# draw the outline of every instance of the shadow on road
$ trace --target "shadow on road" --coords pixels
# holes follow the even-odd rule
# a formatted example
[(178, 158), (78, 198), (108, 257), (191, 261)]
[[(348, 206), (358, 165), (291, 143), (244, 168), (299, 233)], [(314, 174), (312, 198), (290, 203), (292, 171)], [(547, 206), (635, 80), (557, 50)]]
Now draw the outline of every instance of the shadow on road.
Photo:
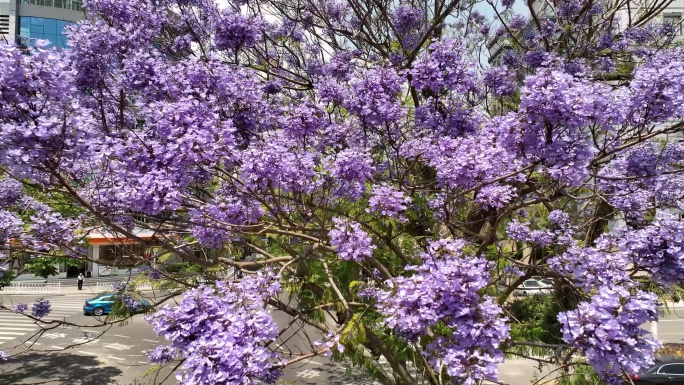
[[(89, 385), (111, 384), (116, 383), (116, 378), (123, 372), (115, 367), (104, 365), (94, 357), (66, 353), (61, 351), (59, 354), (44, 354), (30, 353), (16, 356), (16, 361), (12, 360), (0, 363), (0, 383), (5, 384), (29, 384), (33, 385), (50, 384)], [(17, 361), (21, 361), (21, 365), (11, 365)]]

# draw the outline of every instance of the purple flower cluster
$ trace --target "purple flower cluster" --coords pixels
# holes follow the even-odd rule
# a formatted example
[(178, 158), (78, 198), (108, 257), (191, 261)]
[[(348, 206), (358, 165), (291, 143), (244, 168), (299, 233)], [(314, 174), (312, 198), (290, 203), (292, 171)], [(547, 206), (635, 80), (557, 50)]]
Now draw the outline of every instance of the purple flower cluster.
[(633, 147), (619, 155), (599, 172), (599, 185), (610, 203), (616, 208), (624, 212), (627, 218), (639, 222), (647, 215), (648, 211), (654, 209), (656, 202), (663, 207), (681, 207), (681, 198), (684, 194), (684, 176), (680, 173), (675, 173), (684, 153), (684, 143), (675, 142), (665, 145), (655, 142), (647, 142)]
[(622, 236), (619, 245), (620, 250), (625, 253), (629, 261), (641, 268), (648, 270), (656, 282), (665, 285), (680, 284), (684, 283), (684, 221), (667, 218), (663, 218), (642, 229), (627, 232)]
[(391, 18), (398, 34), (404, 36), (420, 28), (424, 21), (424, 15), (421, 9), (414, 8), (406, 4), (400, 4), (392, 13)]
[(278, 336), (278, 328), (264, 308), (264, 301), (280, 292), (279, 277), (271, 273), (263, 273), (258, 275), (247, 277), (239, 282), (229, 282), (217, 281), (215, 287), (200, 286), (185, 293), (184, 298), (177, 307), (172, 308), (167, 305), (155, 314), (146, 318), (157, 334), (170, 341), (170, 347), (159, 347), (149, 354), (150, 359), (159, 360), (170, 360), (175, 356), (174, 352), (182, 353), (185, 358), (182, 372), (178, 374), (178, 379), (184, 384), (234, 383), (238, 382), (243, 384), (274, 383), (281, 374), (276, 366), (278, 355), (270, 350), (264, 345)]
[(493, 184), (486, 186), (479, 190), (474, 201), (481, 203), (486, 210), (491, 207), (496, 208), (501, 208), (512, 201), (515, 195), (515, 192), (513, 188), (507, 185)]
[(325, 355), (329, 357), (332, 355), (332, 351), (335, 350), (342, 354), (345, 351), (344, 346), (340, 342), (340, 335), (332, 332), (329, 332), (322, 341), (314, 341), (313, 345), (319, 349), (327, 349)]
[(112, 283), (112, 290), (116, 292), (122, 293), (127, 291), (131, 288), (131, 284), (129, 282), (123, 281), (117, 281)]
[(360, 223), (341, 218), (333, 218), (334, 228), (329, 231), (330, 243), (332, 247), (336, 250), (339, 257), (344, 260), (353, 260), (361, 263), (365, 258), (372, 255), (373, 251), (376, 247), (373, 243), (372, 239), (366, 232), (362, 230)]
[(173, 361), (178, 354), (178, 350), (171, 346), (164, 345), (160, 345), (154, 349), (148, 351), (146, 354), (150, 363), (163, 364)]
[(502, 341), (508, 338), (509, 328), (499, 306), (489, 298), (479, 292), (488, 284), (489, 266), (485, 259), (464, 255), (465, 241), (450, 239), (443, 239), (431, 242), (427, 253), (421, 254), (424, 264), (417, 266), (409, 266), (415, 273), (409, 277), (399, 277), (387, 282), (389, 289), (375, 292), (378, 311), (384, 315), (384, 322), (399, 335), (413, 342), (427, 334), (428, 330), (439, 323), (449, 328), (451, 332), (438, 338), (427, 346), (427, 353), (431, 358), (431, 364), (436, 368), (445, 367), (450, 376), (472, 383), (476, 380), (489, 379), (494, 381), (497, 377), (497, 365), (503, 361), (503, 355), (499, 347)]
[(144, 266), (141, 268), (141, 272), (145, 274), (150, 278), (156, 280), (161, 279), (162, 275), (160, 271), (150, 266)]
[(14, 305), (12, 311), (14, 313), (22, 313), (28, 309), (28, 305), (23, 303), (18, 303)]
[(51, 312), (51, 305), (48, 299), (40, 298), (33, 303), (31, 311), (33, 317), (37, 318), (41, 318), (47, 315)]
[(0, 361), (4, 361), (8, 360), (9, 357), (7, 353), (3, 351), (0, 351)]
[(627, 270), (628, 260), (622, 253), (612, 253), (601, 248), (572, 246), (564, 253), (559, 256), (548, 259), (549, 266), (556, 272), (564, 274), (571, 278), (576, 286), (589, 293), (598, 288), (615, 286), (628, 287), (633, 286)]
[(23, 195), (23, 188), (21, 183), (13, 179), (9, 178), (2, 178), (0, 181), (0, 207), (7, 208), (13, 206), (20, 201)]
[(121, 297), (121, 301), (128, 311), (135, 312), (140, 310), (142, 306), (142, 303), (129, 294), (122, 294)]
[(216, 21), (214, 26), (215, 30), (215, 40), (216, 48), (220, 50), (237, 50), (244, 47), (246, 48), (251, 47), (255, 44), (262, 34), (264, 25), (262, 21), (243, 15), (232, 10), (226, 10), (221, 15), (220, 19)]
[(431, 44), (429, 53), (417, 61), (412, 72), (413, 79), (412, 84), (416, 89), (421, 90), (426, 88), (438, 93), (443, 89), (450, 90), (460, 93), (465, 93), (477, 89), (473, 79), (478, 79), (475, 72), (476, 68), (474, 62), (466, 58), (462, 53), (468, 51), (455, 39), (447, 39), (445, 40), (438, 40)]
[(29, 234), (22, 235), (22, 239), (28, 244), (33, 244), (40, 248), (44, 248), (49, 245), (62, 245), (71, 243), (76, 238), (75, 231), (79, 228), (79, 223), (76, 219), (66, 218), (61, 214), (53, 210), (45, 204), (35, 202), (32, 206), (35, 212), (31, 217), (31, 222), (29, 228)]
[(0, 245), (5, 245), (11, 238), (16, 237), (21, 233), (23, 224), (22, 220), (18, 216), (12, 212), (4, 210), (0, 210)]
[(219, 248), (226, 242), (234, 238), (233, 233), (241, 226), (257, 223), (263, 214), (263, 212), (258, 202), (246, 196), (234, 196), (226, 194), (223, 196), (217, 196), (214, 203), (203, 205), (197, 209), (193, 209), (189, 213), (193, 223), (197, 224), (190, 229), (195, 237), (204, 245), (211, 248)]
[(332, 158), (327, 159), (328, 167), (330, 173), (339, 186), (337, 193), (338, 195), (354, 199), (359, 199), (366, 189), (366, 182), (371, 179), (375, 170), (372, 160), (367, 152), (361, 152), (357, 150), (347, 149), (338, 153)]
[(494, 96), (502, 97), (512, 95), (517, 89), (514, 77), (510, 70), (505, 67), (493, 67), (486, 71), (483, 77), (483, 82)]
[(402, 191), (388, 184), (381, 184), (379, 185), (375, 185), (371, 191), (371, 195), (369, 199), (369, 207), (366, 211), (378, 214), (401, 221), (406, 221), (406, 217), (403, 217), (402, 213), (407, 207), (411, 200), (409, 197), (405, 196)]
[(351, 92), (347, 101), (344, 105), (350, 112), (356, 114), (365, 123), (369, 125), (382, 125), (396, 121), (403, 115), (403, 109), (399, 96), (402, 84), (402, 79), (393, 68), (378, 67), (360, 71), (357, 78), (350, 84)]
[(562, 325), (563, 339), (570, 344), (583, 350), (592, 366), (607, 384), (621, 384), (622, 373), (635, 374), (652, 365), (655, 351), (659, 344), (642, 329), (641, 324), (658, 320), (657, 295), (637, 290), (633, 295), (626, 289), (603, 287), (589, 301), (580, 303), (577, 309), (558, 314), (558, 318)]

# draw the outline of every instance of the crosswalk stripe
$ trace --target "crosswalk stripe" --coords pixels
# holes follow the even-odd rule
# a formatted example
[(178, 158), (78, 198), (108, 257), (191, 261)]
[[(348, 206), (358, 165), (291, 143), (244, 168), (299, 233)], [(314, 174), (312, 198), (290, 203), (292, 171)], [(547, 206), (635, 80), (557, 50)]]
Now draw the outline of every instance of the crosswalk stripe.
[[(50, 302), (52, 311), (37, 322), (25, 316), (31, 314), (32, 301), (28, 301), (29, 309), (22, 314), (17, 314), (6, 311), (0, 312), (0, 346), (10, 341), (25, 335), (30, 335), (41, 328), (41, 321), (45, 322), (58, 321), (82, 312), (85, 301), (94, 297), (91, 293), (82, 295), (52, 298), (47, 298)], [(14, 303), (7, 307), (11, 309)], [(15, 302), (25, 303), (20, 300)]]
[(11, 322), (16, 323), (14, 322), (21, 323), (33, 323), (34, 321), (30, 319), (23, 316), (7, 317), (0, 316), (0, 322)]

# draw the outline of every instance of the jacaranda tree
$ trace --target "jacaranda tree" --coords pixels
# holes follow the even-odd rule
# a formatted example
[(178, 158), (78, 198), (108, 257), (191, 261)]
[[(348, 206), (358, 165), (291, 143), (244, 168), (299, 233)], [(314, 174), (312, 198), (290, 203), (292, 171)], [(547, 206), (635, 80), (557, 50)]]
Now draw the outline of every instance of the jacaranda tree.
[[(472, 0), (88, 0), (86, 20), (69, 29), (69, 49), (53, 51), (39, 41), (0, 46), (0, 238), (6, 260), (44, 256), (88, 259), (87, 236), (94, 229), (152, 247), (158, 261), (175, 254), (193, 268), (180, 271), (152, 266), (146, 275), (186, 292), (180, 306), (159, 306), (146, 320), (169, 342), (148, 354), (153, 363), (181, 362), (178, 376), (183, 384), (275, 383), (284, 367), (321, 354), (350, 359), (384, 384), (473, 384), (497, 378), (497, 368), (508, 354), (558, 365), (558, 377), (589, 366), (608, 384), (615, 384), (651, 364), (659, 344), (641, 326), (659, 318), (659, 304), (684, 281), (684, 224), (676, 213), (682, 206), (684, 146), (679, 140), (684, 124), (684, 51), (675, 40), (677, 26), (663, 24), (659, 15), (671, 1), (621, 0), (476, 1)], [(284, 351), (279, 340), (295, 322), (279, 326), (272, 317), (283, 313), (321, 334), (308, 351)], [(516, 287), (533, 276), (553, 280), (551, 299), (544, 306), (512, 297)], [(505, 47), (494, 65), (485, 65), (488, 46)], [(35, 303), (32, 317), (49, 313), (49, 302)], [(148, 254), (130, 256), (137, 264), (148, 264)], [(72, 205), (69, 212), (55, 210), (55, 201)], [(141, 228), (155, 233), (153, 239), (139, 237)], [(512, 11), (523, 4), (529, 9), (520, 15)], [(524, 308), (545, 308), (543, 315)], [(136, 306), (124, 295), (124, 305)]]

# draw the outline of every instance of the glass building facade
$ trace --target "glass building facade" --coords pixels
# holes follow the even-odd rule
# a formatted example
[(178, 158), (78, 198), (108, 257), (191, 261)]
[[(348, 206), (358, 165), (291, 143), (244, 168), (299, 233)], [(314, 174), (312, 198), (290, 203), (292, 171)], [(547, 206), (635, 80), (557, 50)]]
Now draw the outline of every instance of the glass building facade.
[(73, 23), (67, 21), (45, 18), (21, 16), (19, 26), (19, 36), (24, 44), (30, 44), (30, 39), (41, 39), (48, 40), (52, 43), (47, 48), (57, 47), (62, 48), (66, 47), (67, 38), (64, 34), (64, 28)]

